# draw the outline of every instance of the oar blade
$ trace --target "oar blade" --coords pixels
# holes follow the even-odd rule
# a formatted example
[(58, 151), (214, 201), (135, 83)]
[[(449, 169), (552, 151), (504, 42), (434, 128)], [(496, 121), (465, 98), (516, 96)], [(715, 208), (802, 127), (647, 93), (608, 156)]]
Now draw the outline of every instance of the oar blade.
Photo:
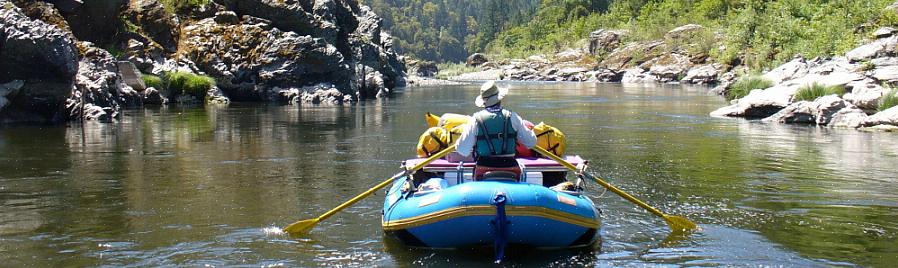
[(685, 233), (694, 231), (698, 229), (697, 225), (691, 221), (683, 217), (670, 215), (665, 215), (664, 218), (667, 223), (673, 232)]
[(316, 217), (315, 219), (311, 219), (307, 220), (299, 221), (292, 224), (283, 229), (284, 232), (290, 235), (298, 235), (306, 233), (312, 229), (319, 221)]

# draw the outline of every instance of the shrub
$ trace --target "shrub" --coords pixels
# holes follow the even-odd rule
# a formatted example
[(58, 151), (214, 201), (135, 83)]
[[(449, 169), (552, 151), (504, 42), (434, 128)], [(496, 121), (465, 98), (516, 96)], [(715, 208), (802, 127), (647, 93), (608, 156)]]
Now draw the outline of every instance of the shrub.
[(820, 97), (835, 94), (841, 96), (845, 93), (845, 89), (841, 86), (831, 86), (827, 87), (816, 83), (802, 87), (797, 90), (793, 98), (793, 101), (813, 101)]
[(145, 74), (141, 76), (141, 78), (144, 82), (147, 88), (152, 87), (158, 90), (161, 90), (165, 89), (164, 84), (164, 82), (161, 77), (158, 76)]
[(173, 72), (166, 75), (167, 80), (169, 85), (168, 89), (183, 94), (188, 94), (201, 99), (205, 96), (206, 92), (215, 85), (215, 81), (211, 77), (185, 72)]
[(880, 99), (880, 102), (878, 110), (883, 111), (890, 108), (895, 106), (898, 105), (898, 88), (893, 88), (885, 95)]
[(744, 76), (731, 86), (729, 90), (726, 95), (727, 100), (731, 100), (741, 98), (749, 94), (752, 90), (757, 89), (765, 89), (770, 87), (774, 84), (772, 82), (760, 76), (754, 75), (750, 75), (748, 76)]

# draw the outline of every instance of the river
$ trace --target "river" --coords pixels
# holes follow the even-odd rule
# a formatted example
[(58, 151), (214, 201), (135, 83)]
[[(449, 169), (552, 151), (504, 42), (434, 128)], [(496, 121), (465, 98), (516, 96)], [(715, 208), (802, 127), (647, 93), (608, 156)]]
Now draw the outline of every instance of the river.
[[(268, 104), (232, 104), (226, 107), (192, 107), (174, 106), (127, 110), (118, 123), (59, 126), (0, 126), (0, 266), (14, 267), (107, 266), (326, 266), (330, 267), (379, 266), (455, 266), (486, 265), (492, 261), (492, 251), (410, 249), (383, 235), (380, 227), (382, 192), (321, 223), (308, 236), (292, 238), (275, 231), (299, 219), (313, 218), (396, 173), (401, 160), (413, 156), (416, 139), (425, 128), (423, 113), (473, 113), (477, 86), (447, 86), (405, 89), (392, 98), (343, 107), (303, 107)], [(898, 261), (898, 134), (863, 132), (709, 117), (708, 113), (726, 102), (720, 97), (709, 95), (703, 87), (514, 83), (504, 104), (533, 122), (547, 122), (568, 134), (568, 152), (591, 160), (591, 169), (602, 178), (669, 214), (685, 216), (700, 224), (702, 231), (688, 236), (671, 236), (664, 221), (591, 183), (586, 190), (603, 211), (600, 243), (582, 250), (521, 250), (509, 252), (505, 266), (640, 266), (645, 265), (702, 266), (854, 266), (893, 267)]]

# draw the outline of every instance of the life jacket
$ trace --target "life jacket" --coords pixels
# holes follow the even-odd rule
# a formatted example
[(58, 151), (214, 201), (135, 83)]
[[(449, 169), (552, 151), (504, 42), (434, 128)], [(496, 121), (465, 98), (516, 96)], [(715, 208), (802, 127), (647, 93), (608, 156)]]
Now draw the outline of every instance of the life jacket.
[(476, 121), (478, 132), (476, 139), (475, 151), (478, 157), (484, 157), (514, 155), (517, 135), (511, 123), (511, 113), (507, 110), (503, 109), (500, 113), (496, 113), (485, 111), (485, 110), (474, 114)]
[(440, 127), (431, 127), (424, 132), (419, 138), (416, 148), (418, 157), (428, 157), (441, 151), (446, 148), (451, 144), (449, 138), (450, 140), (449, 132)]
[(537, 146), (538, 146), (558, 156), (562, 156), (566, 149), (566, 141), (565, 134), (558, 129), (542, 122), (533, 127), (533, 131), (537, 138)]

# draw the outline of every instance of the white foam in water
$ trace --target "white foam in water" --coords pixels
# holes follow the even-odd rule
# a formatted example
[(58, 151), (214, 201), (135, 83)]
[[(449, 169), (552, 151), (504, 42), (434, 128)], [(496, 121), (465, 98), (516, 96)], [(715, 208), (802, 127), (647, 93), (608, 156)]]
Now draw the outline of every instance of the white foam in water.
[(282, 236), (287, 234), (285, 233), (284, 233), (280, 227), (274, 226), (270, 226), (262, 228), (262, 232), (267, 236)]

